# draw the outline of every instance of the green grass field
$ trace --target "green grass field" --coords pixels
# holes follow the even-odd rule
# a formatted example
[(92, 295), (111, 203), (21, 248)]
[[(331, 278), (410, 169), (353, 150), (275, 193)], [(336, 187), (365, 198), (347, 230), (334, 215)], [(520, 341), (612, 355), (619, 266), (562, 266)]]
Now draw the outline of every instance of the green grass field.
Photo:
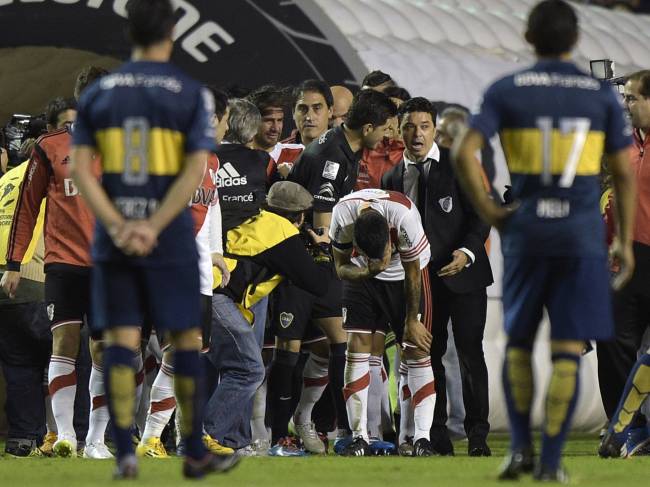
[[(206, 486), (215, 484), (234, 487), (319, 486), (355, 487), (368, 486), (433, 486), (437, 487), (450, 485), (485, 487), (504, 484), (495, 482), (495, 474), (507, 445), (507, 437), (495, 436), (490, 439), (494, 455), (490, 458), (470, 458), (466, 456), (466, 442), (456, 442), (457, 457), (409, 458), (390, 457), (372, 458), (310, 457), (304, 458), (246, 458), (236, 470), (224, 476), (212, 476), (203, 481)], [(112, 462), (77, 459), (16, 458), (2, 457), (0, 461), (0, 484), (4, 487), (28, 487), (35, 486), (98, 487), (115, 484), (110, 480), (113, 466)], [(565, 464), (571, 476), (571, 484), (587, 486), (613, 486), (617, 484), (646, 485), (650, 476), (650, 457), (639, 457), (626, 460), (603, 460), (595, 456), (598, 438), (581, 436), (572, 438), (567, 446)], [(162, 487), (190, 484), (182, 479), (180, 471), (181, 464), (179, 459), (161, 460), (148, 459), (141, 462), (139, 485)], [(516, 485), (532, 484), (531, 478), (525, 478)]]

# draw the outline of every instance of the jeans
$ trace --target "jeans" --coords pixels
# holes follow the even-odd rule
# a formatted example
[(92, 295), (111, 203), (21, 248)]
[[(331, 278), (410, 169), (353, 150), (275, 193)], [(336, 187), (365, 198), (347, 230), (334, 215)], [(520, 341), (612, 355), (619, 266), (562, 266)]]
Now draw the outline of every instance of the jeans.
[(257, 389), (262, 382), (265, 374), (261, 353), (253, 327), (247, 322), (235, 304), (229, 297), (216, 293), (213, 297), (213, 314), (211, 347), (207, 356), (219, 376), (219, 383), (205, 406), (204, 427), (206, 432), (223, 444), (235, 448), (240, 448), (250, 444), (250, 428), (247, 438), (242, 438), (240, 427), (244, 421), (249, 422), (251, 415), (250, 405)]

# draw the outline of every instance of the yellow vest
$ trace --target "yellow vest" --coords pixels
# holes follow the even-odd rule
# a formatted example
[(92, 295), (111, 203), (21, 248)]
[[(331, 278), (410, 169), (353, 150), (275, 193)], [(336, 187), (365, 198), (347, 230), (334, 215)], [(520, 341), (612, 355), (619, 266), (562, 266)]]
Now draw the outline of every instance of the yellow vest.
[[(26, 161), (12, 169), (0, 178), (0, 265), (6, 264), (6, 257), (13, 218), (16, 207), (19, 197), (20, 189), (29, 161)], [(41, 206), (39, 214), (30, 244), (22, 261), (23, 265), (31, 260), (35, 249), (42, 232), (45, 212), (45, 206), (46, 202), (44, 198)]]

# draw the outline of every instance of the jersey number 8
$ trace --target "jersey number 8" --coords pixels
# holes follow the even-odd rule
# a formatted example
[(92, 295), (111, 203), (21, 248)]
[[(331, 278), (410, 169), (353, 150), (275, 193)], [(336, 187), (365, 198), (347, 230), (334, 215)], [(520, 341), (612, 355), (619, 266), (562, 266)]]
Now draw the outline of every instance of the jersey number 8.
[(147, 119), (142, 117), (132, 117), (126, 119), (123, 124), (124, 136), (124, 170), (122, 174), (122, 179), (125, 184), (135, 186), (140, 186), (146, 184), (149, 176), (148, 171), (148, 152), (149, 130), (149, 123)]

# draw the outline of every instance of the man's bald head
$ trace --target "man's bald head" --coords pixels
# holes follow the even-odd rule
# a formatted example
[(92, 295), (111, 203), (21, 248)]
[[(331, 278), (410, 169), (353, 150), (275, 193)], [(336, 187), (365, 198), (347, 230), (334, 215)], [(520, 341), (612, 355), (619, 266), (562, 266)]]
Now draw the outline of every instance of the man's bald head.
[(346, 121), (347, 115), (348, 112), (353, 100), (353, 94), (346, 86), (336, 85), (330, 87), (334, 101), (333, 105), (332, 116), (330, 120), (330, 126), (335, 127), (339, 126)]

